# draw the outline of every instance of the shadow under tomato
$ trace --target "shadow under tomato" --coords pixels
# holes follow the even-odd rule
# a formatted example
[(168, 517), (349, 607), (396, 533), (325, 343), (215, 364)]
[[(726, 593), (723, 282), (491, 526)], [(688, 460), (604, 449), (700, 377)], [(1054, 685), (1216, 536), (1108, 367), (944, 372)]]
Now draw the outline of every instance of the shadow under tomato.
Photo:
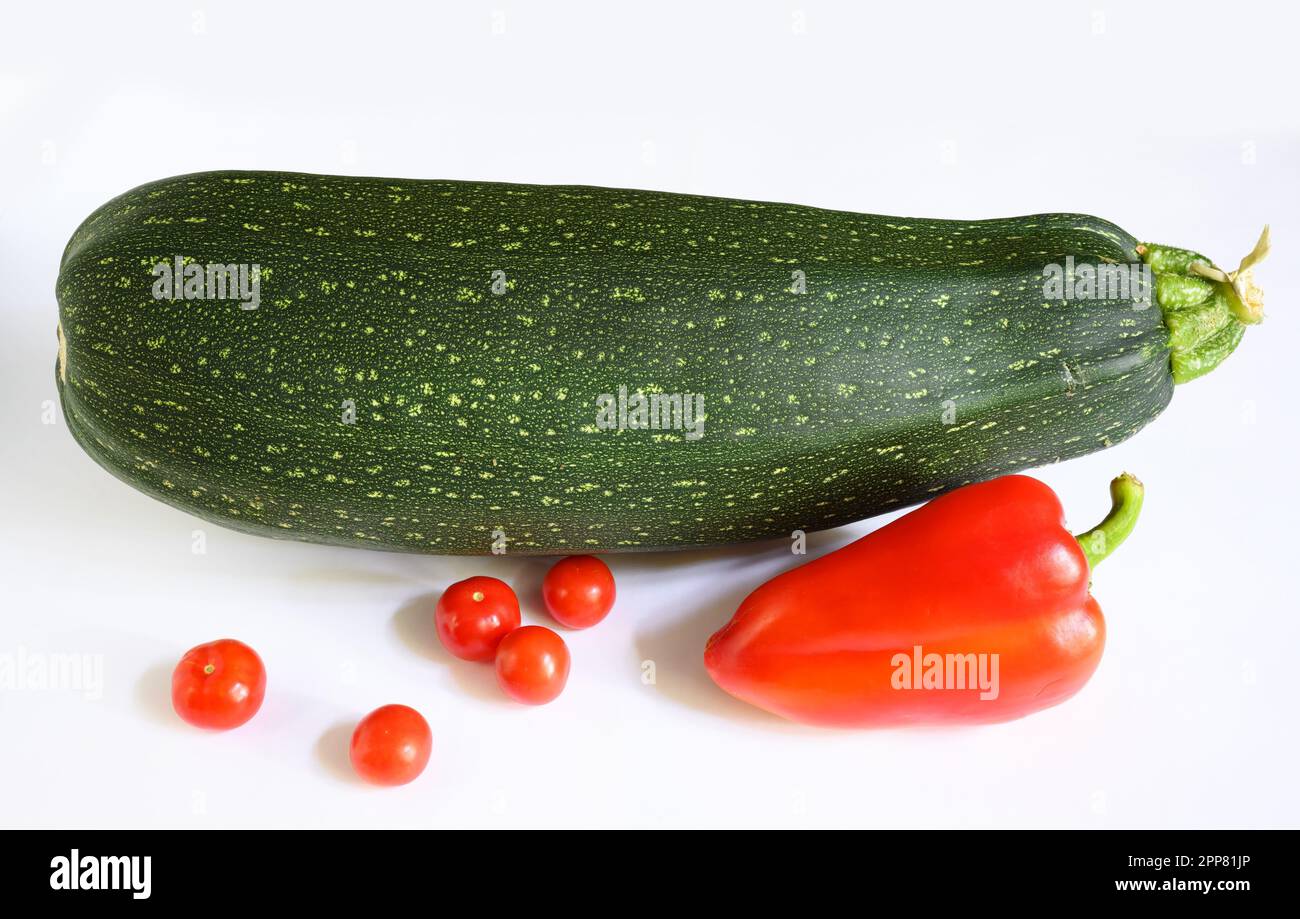
[(566, 628), (555, 621), (546, 610), (542, 597), (542, 585), (546, 574), (561, 557), (531, 557), (518, 560), (519, 565), (512, 577), (507, 580), (516, 593), (520, 604), (522, 623), (543, 625), (560, 631)]
[(324, 770), (334, 778), (347, 784), (358, 785), (365, 784), (356, 773), (351, 764), (350, 755), (351, 738), (359, 718), (345, 721), (340, 721), (323, 733), (315, 745), (315, 758)]
[(438, 638), (434, 621), (434, 613), (441, 591), (419, 595), (408, 600), (396, 611), (391, 620), (392, 629), (407, 648), (422, 657), (442, 665), (460, 690), (470, 697), (489, 704), (511, 706), (515, 705), (498, 687), (493, 663), (460, 660), (445, 649)]
[(142, 673), (135, 683), (135, 701), (142, 712), (154, 723), (171, 728), (187, 728), (186, 723), (174, 712), (171, 701), (171, 686), (174, 664), (159, 663), (151, 666)]

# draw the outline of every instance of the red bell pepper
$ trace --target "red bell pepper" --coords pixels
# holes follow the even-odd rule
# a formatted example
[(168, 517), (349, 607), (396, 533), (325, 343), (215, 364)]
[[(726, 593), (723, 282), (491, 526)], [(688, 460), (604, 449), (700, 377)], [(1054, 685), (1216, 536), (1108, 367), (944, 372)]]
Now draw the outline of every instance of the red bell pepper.
[(993, 722), (1014, 719), (1066, 700), (1084, 685), (1100, 662), (1106, 631), (1101, 609), (1089, 593), (1091, 570), (1130, 533), (1142, 504), (1143, 486), (1127, 473), (1111, 482), (1112, 511), (1099, 526), (1076, 539), (1065, 529), (1062, 506), (1050, 488), (1032, 477), (1013, 475), (955, 489), (841, 549), (775, 577), (751, 593), (728, 624), (711, 637), (705, 651), (705, 666), (718, 685), (738, 698), (797, 722), (846, 727)]

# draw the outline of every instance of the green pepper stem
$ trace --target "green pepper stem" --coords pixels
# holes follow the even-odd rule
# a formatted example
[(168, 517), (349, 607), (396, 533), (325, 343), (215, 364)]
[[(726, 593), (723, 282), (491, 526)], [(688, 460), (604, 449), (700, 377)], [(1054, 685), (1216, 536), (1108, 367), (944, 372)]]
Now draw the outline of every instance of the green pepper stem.
[(1112, 499), (1112, 508), (1102, 522), (1092, 529), (1076, 537), (1092, 570), (1127, 538), (1137, 521), (1144, 500), (1144, 485), (1131, 473), (1123, 473), (1110, 482), (1110, 491)]

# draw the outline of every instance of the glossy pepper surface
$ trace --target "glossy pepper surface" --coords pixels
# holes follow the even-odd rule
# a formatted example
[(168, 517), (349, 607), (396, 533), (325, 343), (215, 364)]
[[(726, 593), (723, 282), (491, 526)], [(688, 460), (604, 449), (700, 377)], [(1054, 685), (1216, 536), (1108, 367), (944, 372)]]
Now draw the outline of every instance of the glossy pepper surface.
[(746, 598), (733, 618), (708, 641), (705, 665), (717, 684), (738, 698), (795, 721), (817, 725), (851, 727), (992, 722), (1014, 719), (1066, 700), (1084, 685), (1099, 664), (1106, 636), (1102, 612), (1089, 592), (1091, 570), (1130, 533), (1143, 499), (1142, 483), (1127, 473), (1111, 482), (1113, 508), (1101, 525), (1077, 538), (1065, 528), (1062, 505), (1048, 485), (1018, 474), (963, 487), (938, 498), (849, 545), (769, 580)]

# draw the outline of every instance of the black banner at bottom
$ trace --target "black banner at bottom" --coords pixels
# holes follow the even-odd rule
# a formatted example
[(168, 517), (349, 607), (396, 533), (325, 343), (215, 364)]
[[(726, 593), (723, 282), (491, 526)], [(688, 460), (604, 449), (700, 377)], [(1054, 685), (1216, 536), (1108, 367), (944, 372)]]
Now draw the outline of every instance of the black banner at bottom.
[(1291, 831), (941, 831), (885, 830), (813, 833), (725, 833), (726, 838), (706, 841), (673, 831), (648, 830), (553, 834), (533, 832), (516, 839), (495, 839), (480, 830), (461, 837), (438, 831), (211, 831), (37, 831), (5, 832), (0, 881), (8, 906), (32, 899), (86, 906), (154, 902), (195, 905), (209, 894), (222, 901), (241, 892), (256, 899), (290, 898), (296, 907), (368, 905), (416, 892), (464, 894), (479, 889), (495, 897), (544, 889), (527, 882), (546, 881), (553, 896), (566, 888), (569, 898), (582, 898), (583, 885), (616, 883), (631, 910), (641, 898), (668, 896), (678, 887), (698, 901), (700, 894), (721, 895), (728, 904), (786, 894), (851, 899), (869, 911), (874, 900), (924, 895), (927, 906), (966, 903), (976, 895), (987, 905), (1020, 901), (1041, 905), (1044, 894), (1069, 904), (1101, 901), (1180, 908), (1195, 901), (1229, 909), (1286, 895), (1290, 884), (1282, 875), (1297, 840)]

